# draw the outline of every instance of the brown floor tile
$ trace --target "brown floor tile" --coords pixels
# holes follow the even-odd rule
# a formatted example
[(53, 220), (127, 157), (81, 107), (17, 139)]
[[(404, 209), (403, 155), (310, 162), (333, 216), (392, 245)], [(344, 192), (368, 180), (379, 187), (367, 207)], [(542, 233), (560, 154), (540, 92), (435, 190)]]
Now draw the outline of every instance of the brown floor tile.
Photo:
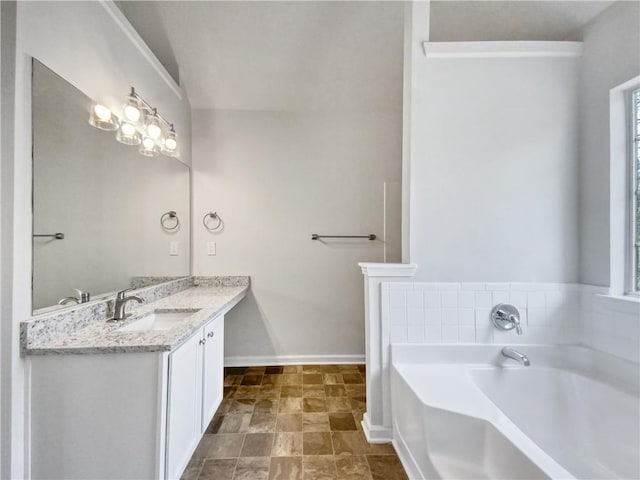
[(327, 411), (331, 413), (337, 413), (341, 412), (343, 413), (352, 411), (352, 405), (349, 397), (330, 397), (326, 399)]
[(238, 461), (233, 478), (233, 480), (267, 480), (269, 476), (270, 458), (265, 457), (259, 458), (239, 458)]
[(244, 375), (247, 369), (247, 367), (225, 367), (224, 372), (225, 376), (230, 375)]
[(207, 427), (205, 433), (208, 434), (215, 434), (219, 433), (220, 428), (224, 419), (224, 415), (214, 415), (213, 419), (211, 421)]
[(234, 398), (229, 398), (227, 399), (222, 399), (221, 403), (216, 412), (216, 414), (221, 415), (226, 414), (233, 403)]
[(245, 434), (218, 434), (216, 435), (212, 435), (213, 438), (208, 450), (205, 455), (205, 458), (217, 458), (215, 459), (224, 458), (235, 458), (239, 456), (244, 440)]
[(327, 412), (327, 405), (325, 399), (321, 398), (308, 397), (302, 399), (303, 404), (303, 413), (310, 413)]
[(327, 385), (335, 385), (342, 384), (344, 383), (343, 379), (342, 374), (338, 373), (325, 373), (323, 377), (324, 384)]
[(354, 411), (361, 412), (365, 412), (366, 410), (366, 398), (364, 397), (350, 397), (351, 410)]
[(246, 433), (248, 429), (251, 418), (251, 414), (229, 414), (225, 415), (221, 425), (218, 430), (218, 433)]
[(386, 455), (367, 455), (366, 458), (370, 468), (372, 477), (373, 480), (409, 480), (399, 460), (396, 456)]
[(350, 413), (329, 413), (329, 418), (330, 426), (332, 431), (353, 431), (357, 430), (356, 424), (353, 415)]
[(242, 380), (241, 385), (260, 385), (262, 382), (263, 375), (245, 375)]
[(280, 398), (278, 413), (298, 413), (302, 412), (302, 405), (303, 399), (298, 397), (289, 397), (285, 398)]
[(366, 386), (364, 385), (345, 384), (345, 389), (347, 393), (347, 395), (354, 397), (366, 397)]
[(305, 372), (302, 377), (303, 383), (303, 384), (307, 385), (308, 384), (316, 384), (321, 385), (323, 382), (323, 375), (320, 373), (307, 373)]
[(300, 385), (303, 383), (302, 378), (302, 374), (283, 374), (282, 377), (283, 378), (282, 383), (284, 385)]
[(251, 420), (248, 429), (248, 433), (273, 433), (275, 430), (276, 414), (268, 413), (254, 413), (251, 418)]
[(290, 433), (292, 432), (284, 432), (276, 434), (272, 448), (271, 456), (287, 457), (294, 456), (298, 456), (302, 455), (303, 438), (302, 433), (298, 432)]
[(342, 373), (342, 377), (344, 382), (344, 384), (364, 384), (364, 377), (358, 372), (356, 373)]
[(266, 367), (262, 366), (258, 367), (254, 366), (255, 367), (247, 367), (247, 370), (245, 371), (245, 375), (264, 375)]
[(276, 432), (298, 432), (302, 431), (302, 413), (297, 413), (295, 414), (278, 414), (276, 422)]
[(302, 369), (304, 374), (320, 374), (324, 373), (322, 365), (303, 365)]
[(198, 477), (198, 480), (232, 480), (237, 462), (237, 459), (233, 458), (234, 459), (214, 459), (206, 460), (203, 464)]
[(233, 398), (236, 392), (238, 387), (234, 386), (233, 387), (229, 387), (225, 386), (223, 389), (223, 397), (224, 399), (228, 399)]
[(329, 419), (327, 413), (303, 413), (302, 420), (302, 432), (315, 432), (330, 431)]
[(270, 456), (272, 446), (274, 437), (274, 433), (257, 433), (253, 434), (246, 434), (243, 446), (239, 457), (257, 457)]
[(324, 398), (325, 396), (324, 386), (321, 384), (308, 384), (303, 386), (303, 397), (314, 398)]
[(339, 373), (340, 371), (338, 366), (336, 365), (321, 365), (323, 373), (327, 374), (328, 373)]
[(359, 364), (358, 367), (358, 371), (359, 369), (360, 373), (364, 375), (366, 372), (366, 365), (364, 364)]
[(396, 455), (396, 451), (391, 443), (371, 444), (365, 441), (366, 451), (367, 454), (376, 455)]
[(303, 456), (303, 480), (335, 480), (337, 476), (335, 461), (332, 456)]
[(300, 365), (287, 365), (283, 367), (285, 368), (284, 369), (283, 373), (288, 374), (302, 373), (302, 366)]
[(256, 399), (258, 394), (260, 391), (260, 386), (255, 386), (244, 385), (237, 387), (234, 397), (236, 399), (245, 398), (249, 398)]
[(224, 386), (227, 386), (240, 385), (244, 377), (243, 375), (229, 375), (224, 377)]
[(258, 399), (255, 404), (254, 409), (254, 413), (277, 413), (279, 403), (279, 399), (268, 399)]
[(303, 390), (302, 389), (302, 385), (283, 385), (281, 388), (281, 397), (302, 397), (303, 395), (302, 394)]
[(350, 457), (335, 458), (337, 474), (339, 480), (371, 480), (371, 473), (367, 462), (365, 456), (348, 456)]
[(302, 457), (272, 457), (271, 460), (269, 476), (269, 480), (302, 480)]
[(324, 389), (326, 397), (335, 397), (346, 396), (347, 394), (344, 385), (324, 385)]
[(185, 469), (180, 478), (180, 480), (197, 480), (203, 465), (204, 460), (200, 459), (201, 460), (196, 460), (192, 458), (188, 463)]
[(332, 441), (335, 456), (340, 456), (363, 455), (368, 452), (367, 449), (367, 443), (362, 433), (358, 431), (344, 431), (342, 432), (332, 432)]
[(330, 433), (328, 432), (305, 432), (303, 435), (303, 455), (333, 455), (333, 450)]
[(281, 374), (275, 375), (270, 374), (268, 375), (264, 375), (262, 378), (262, 384), (260, 385), (282, 385), (283, 383), (284, 375), (279, 375)]
[(267, 374), (280, 374), (284, 373), (284, 367), (282, 366), (267, 366), (265, 369), (264, 373)]
[(340, 372), (346, 372), (351, 373), (351, 372), (355, 373), (359, 373), (359, 369), (357, 364), (347, 364), (345, 365), (338, 365), (338, 368)]
[(253, 413), (254, 407), (256, 400), (252, 398), (239, 398), (232, 401), (228, 409), (227, 414), (232, 414)]
[(196, 448), (188, 464), (199, 462), (201, 464), (204, 459), (208, 458), (208, 454), (214, 442), (215, 435), (209, 434), (205, 434), (201, 439)]
[(257, 399), (278, 399), (281, 395), (281, 389), (280, 385), (264, 385), (264, 384), (260, 386), (258, 396), (257, 394)]

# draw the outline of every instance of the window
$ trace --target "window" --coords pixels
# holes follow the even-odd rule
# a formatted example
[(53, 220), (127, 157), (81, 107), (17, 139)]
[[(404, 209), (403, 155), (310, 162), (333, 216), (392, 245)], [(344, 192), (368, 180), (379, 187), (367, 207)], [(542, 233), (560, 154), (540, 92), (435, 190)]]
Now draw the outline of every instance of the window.
[(631, 117), (632, 139), (630, 175), (631, 179), (630, 185), (631, 189), (630, 202), (630, 207), (631, 216), (630, 221), (631, 229), (630, 252), (631, 278), (630, 293), (640, 293), (640, 88), (631, 93)]

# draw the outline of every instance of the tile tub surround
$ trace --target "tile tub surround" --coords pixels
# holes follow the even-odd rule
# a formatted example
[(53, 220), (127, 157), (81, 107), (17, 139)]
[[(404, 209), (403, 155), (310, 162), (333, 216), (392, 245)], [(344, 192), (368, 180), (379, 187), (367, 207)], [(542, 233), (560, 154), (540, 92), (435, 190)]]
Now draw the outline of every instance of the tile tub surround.
[(360, 425), (365, 402), (365, 369), (363, 365), (293, 365), (264, 367), (226, 367), (225, 372), (225, 397), (182, 476), (183, 480), (282, 479), (288, 480), (317, 479), (357, 480), (399, 480), (407, 477), (391, 444), (367, 444)]
[[(195, 330), (211, 318), (225, 312), (245, 297), (248, 288), (248, 277), (244, 286), (224, 287), (193, 286), (193, 277), (177, 281), (177, 285), (167, 284), (130, 292), (144, 299), (146, 303), (130, 305), (133, 315), (121, 323), (106, 323), (112, 307), (113, 300), (98, 302), (82, 308), (73, 309), (53, 315), (42, 317), (35, 317), (21, 324), (21, 343), (24, 354), (79, 354), (156, 351), (169, 351), (177, 347)], [(119, 328), (157, 309), (178, 311), (192, 309), (200, 309), (188, 319), (167, 330), (118, 332)]]

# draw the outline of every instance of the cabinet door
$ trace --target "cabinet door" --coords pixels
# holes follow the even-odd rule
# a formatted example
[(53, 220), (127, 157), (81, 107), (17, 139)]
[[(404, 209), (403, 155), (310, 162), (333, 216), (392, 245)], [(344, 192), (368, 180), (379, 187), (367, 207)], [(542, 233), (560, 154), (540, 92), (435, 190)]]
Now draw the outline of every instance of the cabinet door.
[(169, 360), (169, 375), (167, 417), (167, 450), (166, 454), (167, 468), (167, 479), (179, 479), (201, 436), (202, 388), (202, 355), (203, 335), (201, 330), (171, 354)]
[(222, 400), (223, 392), (224, 370), (224, 316), (220, 316), (205, 326), (204, 330), (206, 343), (204, 347), (203, 378), (203, 403), (201, 432), (205, 431), (210, 421)]

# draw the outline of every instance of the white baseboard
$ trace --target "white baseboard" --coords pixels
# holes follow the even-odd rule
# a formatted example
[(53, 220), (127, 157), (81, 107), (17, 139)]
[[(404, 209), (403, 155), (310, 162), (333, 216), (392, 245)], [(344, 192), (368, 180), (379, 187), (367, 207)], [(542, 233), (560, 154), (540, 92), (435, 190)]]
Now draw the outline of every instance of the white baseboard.
[(372, 425), (370, 421), (369, 415), (365, 412), (362, 422), (363, 431), (368, 442), (373, 444), (380, 443), (387, 443), (392, 442), (393, 438), (393, 433), (392, 429), (387, 427), (376, 425)]
[(299, 365), (316, 364), (365, 364), (365, 355), (288, 355), (284, 356), (274, 355), (272, 356), (245, 356), (225, 357), (224, 365), (228, 367), (255, 366)]

